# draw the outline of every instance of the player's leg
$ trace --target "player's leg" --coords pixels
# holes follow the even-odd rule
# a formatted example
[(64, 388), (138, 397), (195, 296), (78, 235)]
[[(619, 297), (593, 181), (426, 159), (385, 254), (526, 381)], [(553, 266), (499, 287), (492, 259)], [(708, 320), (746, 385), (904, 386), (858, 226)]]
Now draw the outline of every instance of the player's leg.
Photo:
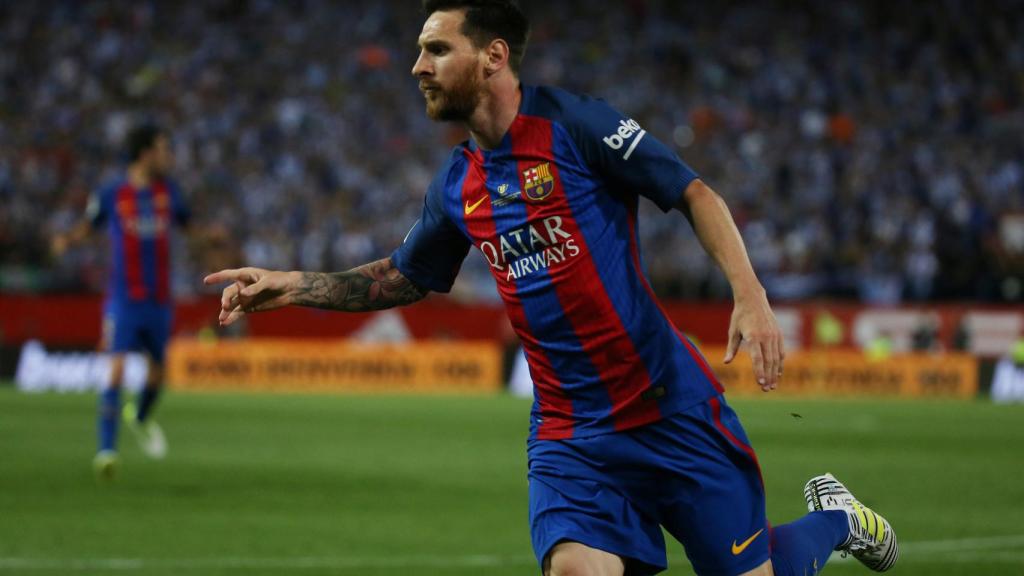
[(822, 567), (834, 548), (846, 537), (845, 518), (820, 512), (809, 515), (793, 523), (770, 528), (765, 515), (765, 493), (756, 456), (736, 415), (722, 398), (718, 397), (669, 419), (661, 426), (650, 431), (648, 441), (653, 445), (678, 447), (678, 452), (666, 451), (666, 460), (676, 473), (675, 481), (665, 483), (674, 490), (666, 495), (663, 514), (666, 529), (685, 546), (687, 554), (697, 574), (773, 574), (780, 576), (814, 574)]
[(163, 389), (164, 377), (165, 370), (163, 361), (156, 358), (150, 353), (147, 358), (147, 373), (143, 388), (138, 392), (137, 404), (132, 415), (139, 423), (145, 422), (152, 412)]
[(543, 576), (622, 576), (625, 572), (625, 563), (620, 556), (576, 542), (566, 541), (556, 545), (546, 557), (543, 564)]
[(163, 366), (150, 359), (147, 375), (147, 382), (139, 394), (137, 405), (130, 403), (125, 406), (123, 417), (127, 427), (135, 437), (141, 451), (147, 456), (154, 459), (163, 459), (168, 454), (168, 444), (162, 428), (151, 415), (153, 405), (162, 387), (161, 380), (157, 380), (155, 385), (149, 382), (155, 378), (161, 378), (163, 371)]
[(162, 429), (151, 416), (164, 385), (164, 363), (167, 344), (170, 335), (172, 318), (170, 306), (159, 306), (147, 310), (141, 334), (143, 347), (148, 354), (148, 363), (147, 376), (143, 387), (138, 394), (137, 404), (133, 409), (126, 406), (125, 417), (126, 423), (135, 435), (141, 449), (149, 457), (159, 459), (165, 457), (167, 452), (167, 442)]
[(170, 338), (173, 319), (172, 307), (168, 305), (156, 305), (147, 310), (142, 334), (144, 350), (149, 354), (147, 376), (145, 385), (139, 394), (136, 418), (139, 422), (145, 422), (153, 410), (163, 389), (165, 372), (164, 367), (167, 346)]
[(97, 411), (98, 452), (116, 452), (118, 425), (118, 417), (120, 410), (122, 385), (124, 369), (124, 355), (120, 353), (111, 353), (109, 357), (109, 380), (102, 385), (98, 401)]
[(772, 563), (776, 576), (801, 576), (805, 574), (816, 574), (824, 567), (832, 552), (848, 535), (845, 517), (835, 513), (813, 512), (790, 523), (776, 526), (771, 529)]
[(825, 513), (845, 515), (848, 527), (848, 535), (835, 549), (848, 552), (870, 569), (881, 572), (889, 570), (898, 561), (899, 551), (896, 535), (887, 520), (858, 501), (843, 484), (830, 474), (826, 474), (811, 479), (805, 486), (804, 495), (811, 515)]
[(108, 381), (101, 385), (97, 406), (97, 431), (98, 449), (93, 461), (94, 469), (100, 479), (109, 480), (115, 475), (118, 462), (117, 448), (118, 423), (121, 407), (121, 394), (124, 371), (124, 351), (130, 349), (133, 337), (133, 325), (131, 315), (126, 314), (113, 303), (106, 303), (104, 312), (103, 327), (100, 349), (109, 353), (110, 368)]
[(567, 440), (534, 440), (529, 443), (529, 489), (531, 536), (538, 563), (545, 574), (606, 574), (636, 576), (659, 573), (667, 566), (663, 537), (653, 505), (646, 509), (643, 502), (635, 503), (629, 497), (630, 487), (624, 485), (627, 476), (649, 478), (653, 484), (652, 474), (632, 465), (633, 446), (622, 446), (621, 442), (630, 440), (623, 433), (612, 433), (593, 437)]

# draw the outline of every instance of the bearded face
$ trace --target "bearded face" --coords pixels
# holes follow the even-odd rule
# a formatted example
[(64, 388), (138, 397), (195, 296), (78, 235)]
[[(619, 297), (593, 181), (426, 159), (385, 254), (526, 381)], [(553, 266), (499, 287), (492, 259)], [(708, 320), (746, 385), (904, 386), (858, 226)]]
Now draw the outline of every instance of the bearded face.
[(427, 20), (419, 39), (420, 54), (412, 69), (412, 74), (419, 79), (419, 87), (425, 97), (426, 113), (430, 119), (444, 121), (467, 121), (480, 103), (485, 86), (481, 61), (481, 50), (461, 31), (464, 20), (463, 10), (434, 12)]
[(435, 79), (428, 81), (421, 81), (420, 88), (426, 100), (426, 112), (429, 118), (438, 121), (466, 121), (479, 104), (481, 99), (482, 83), (474, 66), (465, 66), (460, 70), (456, 70), (447, 84), (443, 84)]

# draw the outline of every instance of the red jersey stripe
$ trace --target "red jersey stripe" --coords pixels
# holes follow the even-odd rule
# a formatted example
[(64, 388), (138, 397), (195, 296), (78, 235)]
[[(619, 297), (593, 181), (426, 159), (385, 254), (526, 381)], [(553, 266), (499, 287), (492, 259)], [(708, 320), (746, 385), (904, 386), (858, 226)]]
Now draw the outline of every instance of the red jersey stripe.
[(169, 301), (170, 291), (169, 275), (170, 269), (169, 242), (169, 229), (172, 220), (170, 214), (170, 194), (165, 182), (159, 181), (152, 184), (152, 199), (154, 214), (158, 223), (162, 228), (158, 230), (155, 241), (156, 277), (156, 299), (162, 303)]
[[(537, 430), (537, 438), (546, 440), (553, 439), (567, 439), (573, 436), (575, 419), (572, 400), (563, 388), (550, 361), (537, 340), (527, 331), (520, 329), (519, 334), (535, 386), (535, 393), (539, 406), (539, 412), (542, 418)], [(513, 325), (526, 326), (528, 322), (522, 303), (518, 299), (514, 302), (507, 302), (506, 309)]]
[[(538, 426), (537, 437), (541, 439), (563, 439), (572, 437), (575, 419), (571, 399), (564, 391), (549, 360), (536, 338), (532, 337), (528, 329), (528, 321), (521, 300), (516, 293), (516, 285), (514, 281), (498, 284), (499, 291), (505, 303), (510, 320), (517, 328), (535, 385), (542, 420)], [(483, 197), (488, 194), (485, 186), (486, 176), (482, 154), (478, 151), (466, 153), (468, 164), (462, 190), (462, 203), (466, 228), (472, 238), (496, 238), (497, 232), (491, 202)]]
[[(530, 222), (554, 223), (579, 246), (580, 254), (562, 265), (549, 268), (548, 273), (565, 315), (573, 328), (578, 340), (591, 361), (612, 402), (612, 419), (616, 430), (626, 429), (659, 420), (661, 416), (657, 400), (643, 397), (650, 388), (650, 376), (604, 287), (591, 253), (570, 206), (561, 182), (553, 151), (551, 122), (543, 118), (519, 115), (510, 127), (513, 156), (518, 159), (517, 168), (523, 185), (524, 201)], [(529, 195), (525, 174), (545, 163), (553, 180), (552, 189), (541, 199), (532, 199), (544, 193)]]
[(674, 325), (661, 305), (649, 284), (646, 277), (643, 273), (639, 255), (639, 249), (636, 238), (636, 203), (628, 208), (629, 243), (635, 271), (648, 295), (658, 308), (664, 318), (685, 348), (718, 393), (723, 393), (724, 389), (712, 370), (701, 354), (696, 351), (690, 342)]
[(116, 200), (116, 210), (122, 229), (124, 274), (129, 297), (135, 300), (144, 300), (147, 296), (147, 291), (144, 280), (144, 267), (142, 259), (141, 241), (135, 228), (139, 215), (137, 202), (136, 191), (130, 184), (126, 183), (118, 189)]

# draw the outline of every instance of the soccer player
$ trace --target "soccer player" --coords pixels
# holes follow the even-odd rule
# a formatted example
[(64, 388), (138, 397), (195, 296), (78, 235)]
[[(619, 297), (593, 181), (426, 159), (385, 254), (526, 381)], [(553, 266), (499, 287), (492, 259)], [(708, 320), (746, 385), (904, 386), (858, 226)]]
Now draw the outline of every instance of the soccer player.
[[(167, 451), (167, 443), (161, 428), (151, 416), (162, 387), (166, 345), (170, 335), (173, 309), (170, 290), (170, 237), (172, 224), (184, 226), (190, 214), (178, 186), (167, 176), (174, 162), (168, 134), (154, 124), (142, 124), (128, 132), (125, 146), (129, 164), (123, 176), (104, 186), (90, 197), (86, 216), (69, 233), (55, 236), (52, 251), (59, 256), (71, 245), (84, 240), (92, 230), (105, 227), (109, 235), (112, 252), (112, 263), (104, 308), (102, 348), (111, 353), (111, 375), (109, 383), (101, 392), (98, 405), (98, 450), (92, 463), (99, 478), (108, 479), (114, 476), (118, 465), (117, 449), (118, 417), (123, 417), (128, 428), (134, 432), (144, 453), (155, 459), (163, 458)], [(147, 378), (135, 404), (127, 404), (122, 413), (120, 396), (124, 371), (124, 352), (145, 351), (148, 356)]]
[(391, 256), (342, 273), (284, 272), (250, 268), (220, 271), (205, 278), (207, 284), (231, 282), (222, 292), (220, 322), (226, 325), (249, 313), (293, 304), (355, 312), (415, 303), (431, 291), (448, 292), (471, 245), (485, 256), (527, 356), (535, 389), (528, 446), (531, 531), (534, 551), (545, 575), (653, 574), (667, 567), (662, 527), (682, 543), (697, 574), (814, 575), (835, 549), (849, 551), (874, 570), (886, 570), (895, 562), (898, 547), (889, 523), (854, 499), (830, 474), (813, 478), (804, 489), (810, 513), (790, 524), (770, 527), (766, 519), (764, 489), (756, 456), (715, 375), (692, 342), (674, 328), (660, 308), (642, 269), (636, 222), (638, 196), (645, 196), (665, 211), (681, 211), (730, 281), (735, 300), (725, 361), (732, 361), (742, 341), (747, 343), (757, 381), (766, 392), (778, 386), (784, 357), (781, 333), (725, 203), (689, 167), (637, 123), (600, 100), (546, 87), (521, 85), (518, 75), (528, 36), (528, 20), (510, 0), (426, 0), (419, 58), (413, 67), (431, 119), (463, 123), (472, 138), (455, 148), (427, 190), (422, 217)]

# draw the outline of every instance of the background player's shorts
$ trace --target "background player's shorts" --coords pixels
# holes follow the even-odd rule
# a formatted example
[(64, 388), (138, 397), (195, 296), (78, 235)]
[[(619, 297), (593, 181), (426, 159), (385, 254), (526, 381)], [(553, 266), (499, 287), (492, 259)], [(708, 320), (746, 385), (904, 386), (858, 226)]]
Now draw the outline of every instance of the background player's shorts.
[(173, 317), (173, 305), (153, 302), (139, 302), (108, 300), (104, 305), (103, 338), (102, 348), (109, 352), (145, 351), (158, 363), (164, 363), (166, 346), (171, 333)]
[(531, 532), (534, 550), (540, 564), (557, 542), (569, 540), (613, 553), (627, 559), (627, 575), (656, 573), (668, 567), (661, 526), (682, 543), (696, 572), (701, 575), (738, 574), (756, 567), (769, 559), (769, 540), (764, 491), (758, 463), (736, 415), (720, 396), (652, 424), (621, 432), (568, 440), (530, 440), (528, 447)]

